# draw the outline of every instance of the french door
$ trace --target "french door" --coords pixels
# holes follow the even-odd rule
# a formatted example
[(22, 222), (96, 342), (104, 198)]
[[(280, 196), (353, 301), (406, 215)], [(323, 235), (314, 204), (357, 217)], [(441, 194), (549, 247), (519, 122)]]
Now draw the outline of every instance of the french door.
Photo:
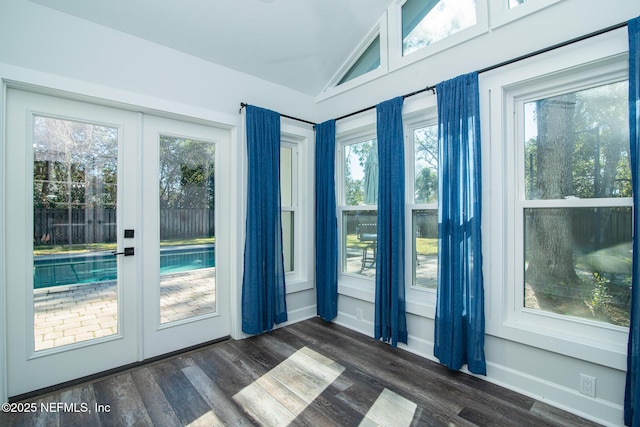
[(7, 92), (5, 193), (6, 207), (5, 277), (7, 302), (7, 389), (11, 397), (229, 335), (228, 291), (222, 288), (216, 269), (216, 248), (228, 237), (216, 235), (215, 203), (224, 202), (225, 190), (216, 191), (221, 159), (228, 148), (228, 131), (207, 126), (195, 125), (114, 108), (9, 88)]

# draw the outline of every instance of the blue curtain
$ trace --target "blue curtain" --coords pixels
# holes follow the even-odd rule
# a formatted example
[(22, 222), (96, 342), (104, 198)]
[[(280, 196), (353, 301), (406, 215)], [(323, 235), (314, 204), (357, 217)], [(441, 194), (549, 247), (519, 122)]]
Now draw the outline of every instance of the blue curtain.
[(242, 292), (242, 329), (245, 333), (256, 334), (271, 330), (275, 324), (287, 321), (287, 316), (282, 245), (280, 185), (280, 114), (272, 111), (249, 105), (246, 109), (246, 123), (248, 166), (248, 175), (245, 248), (244, 253), (244, 270)]
[(633, 232), (632, 287), (630, 321), (624, 406), (624, 417), (625, 425), (630, 425), (640, 426), (640, 377), (639, 373), (640, 353), (640, 242), (638, 234), (640, 223), (640, 203), (638, 195), (640, 188), (639, 160), (640, 148), (640, 48), (640, 17), (628, 21), (629, 53), (629, 113), (630, 135), (630, 156), (632, 176), (633, 200)]
[(338, 237), (336, 211), (335, 180), (334, 176), (335, 170), (335, 120), (330, 120), (316, 126), (315, 167), (316, 217), (315, 234), (315, 240), (317, 313), (324, 321), (329, 321), (337, 316), (338, 250)]
[(404, 177), (405, 173), (404, 158), (404, 143), (402, 117), (403, 97), (398, 97), (377, 105), (377, 139), (379, 168), (378, 191), (377, 256), (375, 307), (375, 338), (388, 342), (395, 348), (398, 342), (407, 343), (406, 308), (404, 283), (405, 279), (405, 218), (404, 214), (405, 196)]
[(439, 223), (438, 227), (439, 237), (439, 267), (434, 340), (434, 355), (451, 370), (458, 370), (466, 363), (471, 373), (486, 374), (486, 366), (484, 352), (484, 338), (485, 328), (481, 241), (481, 166), (478, 73), (474, 72), (441, 83), (436, 86), (438, 110), (439, 176)]

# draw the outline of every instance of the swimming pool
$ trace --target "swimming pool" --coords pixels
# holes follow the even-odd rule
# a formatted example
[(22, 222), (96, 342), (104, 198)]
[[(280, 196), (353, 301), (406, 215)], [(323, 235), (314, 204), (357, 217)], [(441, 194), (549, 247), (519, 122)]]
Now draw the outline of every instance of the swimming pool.
[[(116, 257), (109, 252), (97, 252), (92, 254), (46, 255), (34, 257), (34, 289), (74, 284), (92, 283), (112, 280), (116, 279)], [(163, 247), (160, 251), (160, 275), (203, 268), (215, 267), (215, 244), (198, 245)]]

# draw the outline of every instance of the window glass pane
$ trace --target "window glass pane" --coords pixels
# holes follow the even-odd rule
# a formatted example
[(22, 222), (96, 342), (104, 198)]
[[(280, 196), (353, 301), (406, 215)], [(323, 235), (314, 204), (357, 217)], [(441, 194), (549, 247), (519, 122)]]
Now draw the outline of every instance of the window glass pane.
[(281, 202), (282, 206), (292, 206), (293, 184), (293, 149), (290, 147), (281, 147), (280, 152), (280, 175), (281, 197)]
[(347, 206), (370, 205), (377, 205), (378, 188), (378, 167), (377, 146), (376, 139), (366, 141), (347, 145), (344, 147), (344, 164), (343, 168), (345, 177), (344, 186), (345, 201)]
[(368, 47), (365, 51), (351, 67), (338, 84), (339, 85), (376, 69), (380, 66), (380, 39), (378, 35), (373, 42)]
[(476, 24), (476, 0), (408, 0), (402, 7), (402, 27), (403, 55), (407, 55), (426, 46)]
[(413, 261), (413, 285), (422, 288), (435, 290), (437, 286), (438, 258), (438, 211), (434, 209), (427, 210), (414, 210), (412, 223), (414, 232), (413, 247), (414, 258)]
[(159, 176), (160, 238), (160, 306), (161, 323), (166, 323), (215, 312), (215, 147), (214, 143), (164, 135), (160, 135), (160, 172)]
[(437, 125), (414, 129), (414, 155), (415, 161), (414, 192), (414, 199), (416, 204), (436, 203), (438, 199), (438, 152)]
[(631, 178), (628, 149), (628, 83), (625, 81), (530, 102), (524, 105), (525, 157), (525, 193), (527, 199), (557, 199), (631, 197)]
[(564, 315), (590, 319), (622, 326), (629, 326), (632, 244), (632, 207), (615, 207), (611, 208), (541, 208), (524, 210), (524, 240), (525, 263), (524, 268), (525, 286), (524, 307)]
[(347, 273), (352, 273), (359, 274), (370, 277), (374, 277), (376, 269), (377, 229), (377, 211), (373, 210), (365, 211), (343, 211), (343, 234), (342, 238), (343, 258), (343, 271)]
[(509, 8), (513, 8), (519, 5), (526, 3), (527, 0), (509, 0), (508, 3)]
[(294, 217), (295, 215), (293, 211), (282, 211), (281, 215), (283, 248), (284, 268), (285, 272), (289, 272), (294, 271)]

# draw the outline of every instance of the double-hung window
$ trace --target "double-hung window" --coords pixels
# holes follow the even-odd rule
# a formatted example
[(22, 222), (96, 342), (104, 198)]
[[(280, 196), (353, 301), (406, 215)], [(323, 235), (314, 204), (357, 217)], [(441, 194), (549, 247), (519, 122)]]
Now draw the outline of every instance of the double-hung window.
[(345, 142), (340, 145), (340, 167), (342, 179), (341, 186), (339, 208), (341, 212), (341, 238), (342, 272), (365, 278), (374, 278), (376, 270), (377, 232), (378, 163), (377, 152), (377, 141), (374, 135), (368, 134)]
[[(632, 202), (628, 123), (628, 78), (624, 56), (614, 60), (610, 59), (591, 63), (510, 85), (505, 89), (507, 133), (503, 186), (509, 206), (505, 220), (508, 246), (504, 260), (507, 273), (504, 300), (507, 316), (505, 325), (517, 328), (531, 339), (530, 332), (562, 338), (554, 347), (555, 351), (571, 353), (575, 350), (569, 345), (576, 343), (614, 350), (618, 354), (624, 351), (629, 321), (632, 247)], [(604, 361), (596, 351), (593, 360)]]
[(407, 177), (406, 184), (408, 193), (407, 200), (411, 214), (410, 229), (412, 246), (411, 259), (406, 260), (412, 264), (412, 286), (417, 289), (435, 291), (437, 283), (438, 261), (438, 136), (437, 122), (422, 122), (407, 126), (407, 139), (406, 152), (411, 156), (407, 160)]
[(295, 271), (296, 258), (295, 243), (296, 230), (297, 190), (297, 147), (295, 143), (289, 142), (285, 140), (281, 141), (280, 155), (280, 173), (281, 195), (281, 214), (284, 268), (286, 274)]
[(621, 326), (628, 326), (631, 278), (631, 264), (632, 204), (628, 125), (627, 81), (597, 82), (582, 87), (524, 100), (517, 104), (523, 131), (519, 154), (521, 187), (517, 214), (521, 219), (521, 269), (524, 288), (522, 304), (526, 309), (591, 320)]

